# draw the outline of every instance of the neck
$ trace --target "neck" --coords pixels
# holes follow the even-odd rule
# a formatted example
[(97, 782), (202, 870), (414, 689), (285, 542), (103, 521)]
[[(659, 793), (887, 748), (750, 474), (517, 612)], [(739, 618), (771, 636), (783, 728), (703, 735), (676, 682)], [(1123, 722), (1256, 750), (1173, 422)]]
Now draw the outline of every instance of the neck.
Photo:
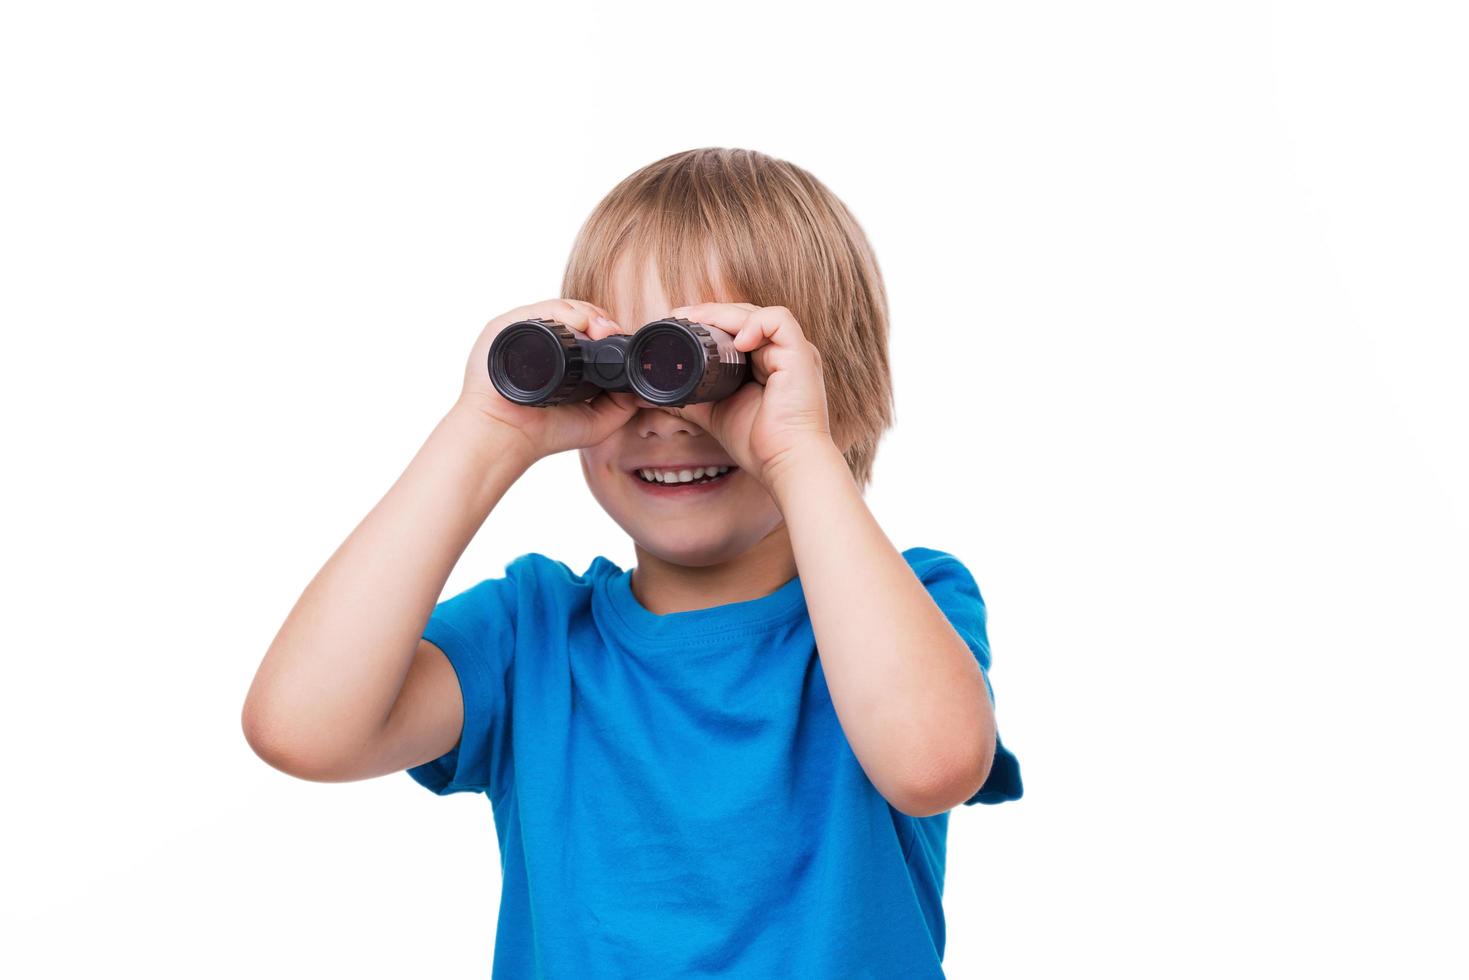
[(798, 574), (787, 527), (782, 521), (770, 534), (741, 554), (725, 562), (703, 566), (678, 565), (654, 556), (635, 543), (637, 562), (630, 583), (635, 598), (647, 611), (662, 615), (757, 599), (774, 592)]

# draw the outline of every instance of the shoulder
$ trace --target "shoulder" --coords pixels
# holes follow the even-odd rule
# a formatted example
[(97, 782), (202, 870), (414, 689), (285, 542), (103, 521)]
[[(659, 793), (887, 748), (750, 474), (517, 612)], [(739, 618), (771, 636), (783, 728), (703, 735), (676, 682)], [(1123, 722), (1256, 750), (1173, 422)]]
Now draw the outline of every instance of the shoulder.
[(620, 574), (622, 570), (617, 564), (602, 556), (597, 556), (579, 573), (566, 562), (539, 552), (528, 552), (515, 557), (506, 564), (503, 579), (523, 590), (574, 592), (589, 590), (600, 580)]
[(617, 565), (599, 556), (579, 575), (566, 563), (540, 552), (526, 552), (505, 562), (502, 574), (485, 577), (436, 604), (434, 615), (439, 621), (471, 634), (493, 623), (512, 623), (545, 613), (555, 615), (586, 606), (598, 578), (618, 572)]
[(917, 576), (934, 601), (974, 652), (982, 668), (988, 669), (990, 658), (987, 632), (988, 610), (975, 578), (966, 565), (954, 554), (936, 549), (916, 547), (902, 552)]
[(585, 576), (578, 576), (565, 563), (538, 552), (529, 552), (516, 556), (504, 564), (502, 573), (482, 578), (457, 595), (456, 599), (500, 597), (507, 599), (517, 592), (554, 588), (559, 584), (574, 586), (582, 581)]
[(902, 555), (922, 581), (927, 582), (945, 578), (959, 578), (973, 581), (973, 577), (968, 568), (961, 559), (951, 552), (933, 548), (914, 546), (901, 551)]
[(985, 601), (975, 577), (963, 561), (953, 553), (933, 548), (913, 547), (901, 552), (920, 581), (946, 611), (956, 608), (969, 609), (973, 615), (982, 619), (985, 614)]

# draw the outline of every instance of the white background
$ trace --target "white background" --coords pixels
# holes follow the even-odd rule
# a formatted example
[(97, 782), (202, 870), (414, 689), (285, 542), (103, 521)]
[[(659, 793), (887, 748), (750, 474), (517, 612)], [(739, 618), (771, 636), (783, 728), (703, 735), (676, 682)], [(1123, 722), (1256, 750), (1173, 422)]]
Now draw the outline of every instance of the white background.
[[(1024, 800), (951, 813), (946, 969), (951, 977), (1465, 975), (1464, 704), (1469, 535), (1465, 29), (1451, 3), (788, 4), (15, 4), (0, 19), (4, 485), (4, 807), (1, 972), (13, 976), (487, 976), (500, 891), (491, 809), (481, 796), (434, 797), (403, 775), (353, 784), (307, 784), (270, 769), (245, 744), (238, 715), (255, 668), (302, 588), (401, 472), (457, 393), (465, 357), (485, 320), (555, 294), (574, 233), (598, 199), (628, 172), (671, 152), (704, 145), (752, 147), (809, 168), (850, 205), (874, 242), (891, 293), (898, 424), (882, 444), (869, 502), (894, 544), (952, 550), (974, 570), (989, 606), (998, 722), (1023, 765)], [(596, 553), (630, 565), (632, 546), (585, 490), (573, 453), (539, 462), (506, 497), (449, 579), (454, 593), (536, 549), (582, 569)]]

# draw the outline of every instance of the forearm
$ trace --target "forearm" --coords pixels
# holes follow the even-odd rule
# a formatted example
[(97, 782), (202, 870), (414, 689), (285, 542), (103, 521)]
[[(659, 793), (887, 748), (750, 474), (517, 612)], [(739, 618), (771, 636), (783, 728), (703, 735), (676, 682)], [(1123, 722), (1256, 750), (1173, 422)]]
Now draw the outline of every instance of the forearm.
[(939, 812), (961, 801), (964, 789), (977, 789), (992, 760), (996, 728), (983, 675), (972, 653), (872, 515), (835, 445), (813, 449), (784, 471), (772, 487), (788, 529), (828, 689), (847, 740), (874, 786), (899, 809)]
[(365, 745), (386, 721), (410, 668), (421, 633), (458, 558), (505, 492), (533, 462), (529, 444), (517, 433), (460, 404), (443, 417), (397, 481), (344, 541), (307, 586), (271, 644), (246, 698), (245, 723), (253, 739), (322, 764), (333, 763)]

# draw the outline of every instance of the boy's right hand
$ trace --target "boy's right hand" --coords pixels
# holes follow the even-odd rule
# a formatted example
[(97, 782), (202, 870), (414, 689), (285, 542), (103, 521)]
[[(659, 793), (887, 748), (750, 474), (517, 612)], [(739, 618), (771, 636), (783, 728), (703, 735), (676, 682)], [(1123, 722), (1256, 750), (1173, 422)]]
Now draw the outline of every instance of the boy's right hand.
[(488, 323), (470, 353), (459, 405), (518, 432), (530, 444), (531, 462), (557, 452), (593, 445), (606, 439), (638, 410), (637, 397), (633, 392), (601, 392), (590, 400), (544, 407), (526, 406), (507, 400), (495, 389), (488, 371), (488, 353), (495, 336), (508, 325), (526, 319), (551, 318), (596, 340), (622, 331), (605, 310), (591, 303), (578, 300), (554, 299), (510, 310)]

